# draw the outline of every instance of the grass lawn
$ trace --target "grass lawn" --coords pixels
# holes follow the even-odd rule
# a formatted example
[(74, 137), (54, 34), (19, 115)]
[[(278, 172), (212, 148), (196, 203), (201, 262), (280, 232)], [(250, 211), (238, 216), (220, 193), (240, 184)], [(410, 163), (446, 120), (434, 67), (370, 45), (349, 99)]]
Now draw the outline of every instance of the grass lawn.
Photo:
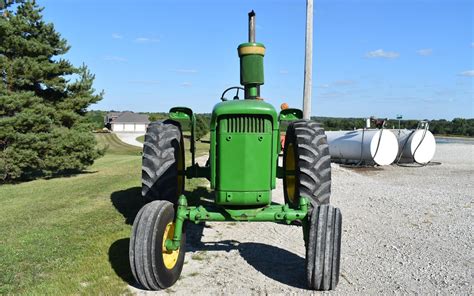
[[(140, 148), (121, 143), (114, 134), (97, 134), (97, 139), (100, 146), (108, 145), (108, 152), (85, 172), (74, 176), (27, 182), (19, 184), (0, 185), (0, 294), (105, 294), (109, 295), (128, 294), (127, 283), (132, 280), (128, 259), (128, 248), (131, 225), (136, 214), (141, 206), (140, 194), (141, 163)], [(192, 189), (203, 181), (197, 180), (187, 181), (187, 188)], [(200, 152), (207, 150), (203, 147)]]
[(144, 137), (146, 136), (142, 135), (138, 137), (137, 136), (136, 140), (141, 143), (144, 143)]

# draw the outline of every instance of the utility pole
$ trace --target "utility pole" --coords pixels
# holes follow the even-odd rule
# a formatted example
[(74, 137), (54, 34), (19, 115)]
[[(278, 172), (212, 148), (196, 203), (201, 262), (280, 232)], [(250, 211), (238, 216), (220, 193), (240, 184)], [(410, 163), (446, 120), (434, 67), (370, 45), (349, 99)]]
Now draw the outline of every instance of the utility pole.
[(313, 36), (313, 0), (306, 0), (306, 19), (305, 54), (305, 69), (304, 73), (303, 106), (303, 118), (309, 120), (311, 115), (312, 81), (312, 58)]

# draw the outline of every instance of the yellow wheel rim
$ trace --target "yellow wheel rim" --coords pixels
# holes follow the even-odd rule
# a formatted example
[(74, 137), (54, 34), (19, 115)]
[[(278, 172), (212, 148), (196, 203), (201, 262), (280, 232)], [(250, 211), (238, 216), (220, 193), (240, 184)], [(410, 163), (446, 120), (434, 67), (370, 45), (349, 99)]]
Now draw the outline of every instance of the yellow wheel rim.
[(178, 182), (177, 197), (179, 198), (183, 191), (184, 185), (184, 172), (185, 170), (184, 165), (185, 167), (184, 158), (184, 144), (181, 138), (179, 156), (178, 154), (178, 159), (177, 163), (178, 169), (177, 184)]
[(172, 239), (174, 234), (175, 226), (174, 222), (169, 222), (171, 223), (168, 223), (165, 229), (163, 236), (162, 251), (162, 255), (164, 264), (167, 269), (172, 269), (176, 265), (178, 258), (180, 249), (176, 250), (170, 251), (167, 250), (165, 245), (166, 239)]
[(292, 143), (285, 143), (287, 146), (287, 152), (285, 155), (285, 172), (286, 188), (287, 196), (289, 200), (292, 204), (296, 202), (296, 182), (295, 171), (296, 167), (295, 160), (294, 147)]

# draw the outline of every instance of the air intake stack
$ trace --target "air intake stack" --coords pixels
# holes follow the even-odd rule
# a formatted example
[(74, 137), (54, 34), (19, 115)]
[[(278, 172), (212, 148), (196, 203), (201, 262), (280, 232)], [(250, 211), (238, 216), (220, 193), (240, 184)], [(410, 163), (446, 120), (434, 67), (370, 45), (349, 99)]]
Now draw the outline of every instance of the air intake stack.
[(260, 85), (264, 85), (264, 76), (263, 59), (265, 52), (265, 47), (263, 44), (255, 42), (255, 13), (253, 10), (248, 14), (249, 18), (249, 39), (247, 43), (243, 43), (238, 46), (238, 52), (240, 60), (240, 83), (245, 87), (245, 99), (255, 99), (260, 96)]

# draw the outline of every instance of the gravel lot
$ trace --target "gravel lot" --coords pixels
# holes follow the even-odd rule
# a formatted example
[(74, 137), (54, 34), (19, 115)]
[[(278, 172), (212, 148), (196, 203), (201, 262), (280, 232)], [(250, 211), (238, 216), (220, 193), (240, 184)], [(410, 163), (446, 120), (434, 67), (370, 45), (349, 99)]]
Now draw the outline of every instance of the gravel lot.
[[(336, 290), (329, 293), (334, 295), (389, 294), (448, 294), (473, 295), (473, 240), (474, 144), (439, 144), (433, 161), (440, 161), (441, 165), (413, 168), (392, 166), (374, 169), (348, 169), (333, 164), (333, 187), (332, 203), (341, 208), (343, 216), (342, 276)], [(204, 226), (192, 225), (188, 228), (188, 239), (186, 259), (181, 278), (174, 286), (164, 291), (150, 293), (131, 287), (137, 294), (166, 294), (174, 292), (179, 295), (256, 294), (311, 294), (316, 292), (305, 290), (305, 253), (301, 227), (269, 223), (208, 223)]]

